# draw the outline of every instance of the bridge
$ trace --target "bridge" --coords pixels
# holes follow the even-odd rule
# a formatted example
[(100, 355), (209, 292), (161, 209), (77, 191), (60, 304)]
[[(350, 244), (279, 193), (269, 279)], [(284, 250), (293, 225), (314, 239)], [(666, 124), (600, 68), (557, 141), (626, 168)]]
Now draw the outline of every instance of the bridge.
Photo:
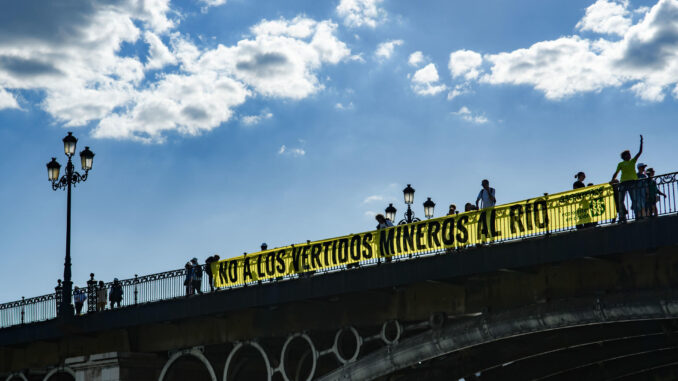
[[(374, 380), (456, 379), (473, 380), (517, 379), (543, 380), (580, 379), (674, 379), (678, 377), (678, 212), (676, 204), (677, 181), (675, 172), (655, 179), (667, 197), (658, 202), (658, 216), (637, 219), (629, 199), (620, 200), (609, 185), (599, 192), (543, 196), (546, 216), (540, 232), (497, 236), (483, 234), (481, 211), (440, 218), (440, 224), (459, 226), (458, 221), (476, 221), (479, 241), (472, 244), (447, 243), (440, 249), (412, 250), (376, 255), (352, 263), (313, 267), (313, 259), (300, 259), (285, 272), (231, 282), (227, 275), (215, 292), (186, 297), (183, 269), (123, 280), (125, 295), (122, 308), (71, 317), (56, 317), (58, 292), (0, 305), (0, 379), (11, 380)], [(612, 200), (595, 219), (577, 219), (571, 225), (558, 220), (559, 216), (578, 215), (582, 205), (594, 207), (596, 198)], [(510, 232), (516, 216), (510, 206), (496, 206), (497, 225), (488, 230)], [(619, 208), (628, 210), (630, 221), (618, 224)], [(238, 258), (235, 266), (245, 275), (248, 258)], [(436, 221), (430, 220), (422, 231), (435, 232)], [(382, 242), (395, 227), (375, 235)], [(573, 210), (556, 213), (557, 204)], [(214, 264), (215, 273), (229, 265)]]

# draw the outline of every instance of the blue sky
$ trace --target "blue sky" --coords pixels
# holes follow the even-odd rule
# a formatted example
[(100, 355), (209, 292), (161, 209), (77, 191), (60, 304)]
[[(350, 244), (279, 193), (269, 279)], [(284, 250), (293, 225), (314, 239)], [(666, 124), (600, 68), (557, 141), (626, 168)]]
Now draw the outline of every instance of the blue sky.
[(2, 157), (0, 252), (2, 256), (0, 302), (49, 292), (63, 273), (66, 193), (51, 191), (44, 165), (53, 157), (65, 164), (61, 140), (68, 130), (79, 138), (78, 151), (89, 145), (96, 155), (89, 180), (74, 189), (72, 250), (74, 280), (82, 285), (90, 272), (107, 281), (179, 268), (193, 256), (203, 259), (217, 252), (224, 258), (256, 251), (264, 240), (272, 247), (369, 230), (375, 226), (374, 216), (392, 202), (403, 213), (402, 190), (408, 182), (415, 188), (415, 213), (423, 215), (422, 202), (429, 196), (437, 203), (435, 215), (442, 215), (450, 203), (474, 202), (482, 179), (489, 178), (501, 203), (571, 188), (575, 172), (586, 171), (588, 182), (609, 182), (623, 149), (637, 150), (639, 133), (646, 137), (642, 160), (661, 173), (677, 170), (675, 154), (678, 84), (678, 0), (640, 1), (485, 1), (481, 2), (378, 0), (293, 1), (243, 0), (134, 1), (74, 0), (51, 2), (31, 0), (3, 4), (0, 14), (0, 140), (4, 149)]

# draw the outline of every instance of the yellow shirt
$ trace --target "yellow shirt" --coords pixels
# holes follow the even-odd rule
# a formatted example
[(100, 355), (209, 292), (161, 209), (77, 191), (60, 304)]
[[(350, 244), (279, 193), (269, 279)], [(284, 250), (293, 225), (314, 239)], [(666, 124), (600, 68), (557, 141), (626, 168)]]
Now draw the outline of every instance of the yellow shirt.
[(617, 171), (621, 171), (621, 182), (637, 180), (638, 179), (635, 168), (636, 163), (636, 159), (634, 158), (627, 161), (623, 161), (619, 163), (617, 167)]

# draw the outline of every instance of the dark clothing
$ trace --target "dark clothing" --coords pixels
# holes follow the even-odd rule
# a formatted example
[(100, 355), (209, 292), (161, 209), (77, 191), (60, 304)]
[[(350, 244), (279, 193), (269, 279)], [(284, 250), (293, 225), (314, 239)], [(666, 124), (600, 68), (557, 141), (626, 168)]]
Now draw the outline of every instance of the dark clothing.
[(205, 264), (205, 272), (207, 275), (210, 288), (210, 291), (214, 291), (214, 284), (213, 275), (212, 271), (211, 266), (212, 263), (216, 262), (216, 259), (212, 256), (211, 256), (206, 259)]
[(117, 304), (117, 307), (120, 308), (122, 299), (123, 297), (123, 292), (122, 285), (118, 282), (113, 282), (115, 283), (111, 286), (111, 290), (109, 294), (109, 299), (111, 307), (112, 310), (114, 306), (114, 304)]
[(202, 276), (203, 273), (202, 266), (196, 263), (195, 263), (192, 268), (191, 281), (194, 292), (196, 292), (200, 294), (204, 294), (201, 290)]
[(573, 183), (573, 189), (585, 188), (585, 184), (581, 181), (577, 181)]

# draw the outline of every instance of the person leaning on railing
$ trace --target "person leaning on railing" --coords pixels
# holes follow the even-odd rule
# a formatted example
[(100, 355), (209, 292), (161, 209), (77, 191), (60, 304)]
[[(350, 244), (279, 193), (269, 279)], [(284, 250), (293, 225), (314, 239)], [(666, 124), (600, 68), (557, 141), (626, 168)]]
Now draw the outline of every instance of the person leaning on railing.
[(96, 309), (97, 311), (101, 311), (105, 310), (106, 304), (107, 304), (108, 294), (105, 284), (103, 281), (99, 281), (97, 290), (96, 291)]
[(625, 195), (628, 192), (631, 198), (632, 206), (636, 219), (642, 218), (642, 212), (644, 208), (644, 200), (640, 199), (638, 189), (640, 185), (637, 182), (638, 178), (635, 168), (637, 160), (643, 152), (643, 136), (640, 134), (640, 147), (638, 153), (632, 158), (629, 150), (626, 150), (621, 153), (622, 162), (618, 163), (617, 168), (612, 178), (613, 183), (616, 179), (620, 171), (621, 173), (621, 182), (618, 187), (619, 196), (618, 200), (619, 222), (626, 222), (626, 215), (622, 213)]
[(123, 297), (123, 291), (122, 286), (118, 278), (114, 278), (114, 281), (109, 294), (110, 308), (113, 309), (116, 303), (118, 308), (122, 307), (121, 306), (121, 302)]
[(653, 168), (647, 168), (646, 172), (648, 176), (648, 193), (646, 207), (648, 216), (655, 217), (658, 215), (658, 211), (656, 203), (660, 200), (660, 195), (666, 197), (666, 194), (660, 191), (654, 178), (655, 172)]

